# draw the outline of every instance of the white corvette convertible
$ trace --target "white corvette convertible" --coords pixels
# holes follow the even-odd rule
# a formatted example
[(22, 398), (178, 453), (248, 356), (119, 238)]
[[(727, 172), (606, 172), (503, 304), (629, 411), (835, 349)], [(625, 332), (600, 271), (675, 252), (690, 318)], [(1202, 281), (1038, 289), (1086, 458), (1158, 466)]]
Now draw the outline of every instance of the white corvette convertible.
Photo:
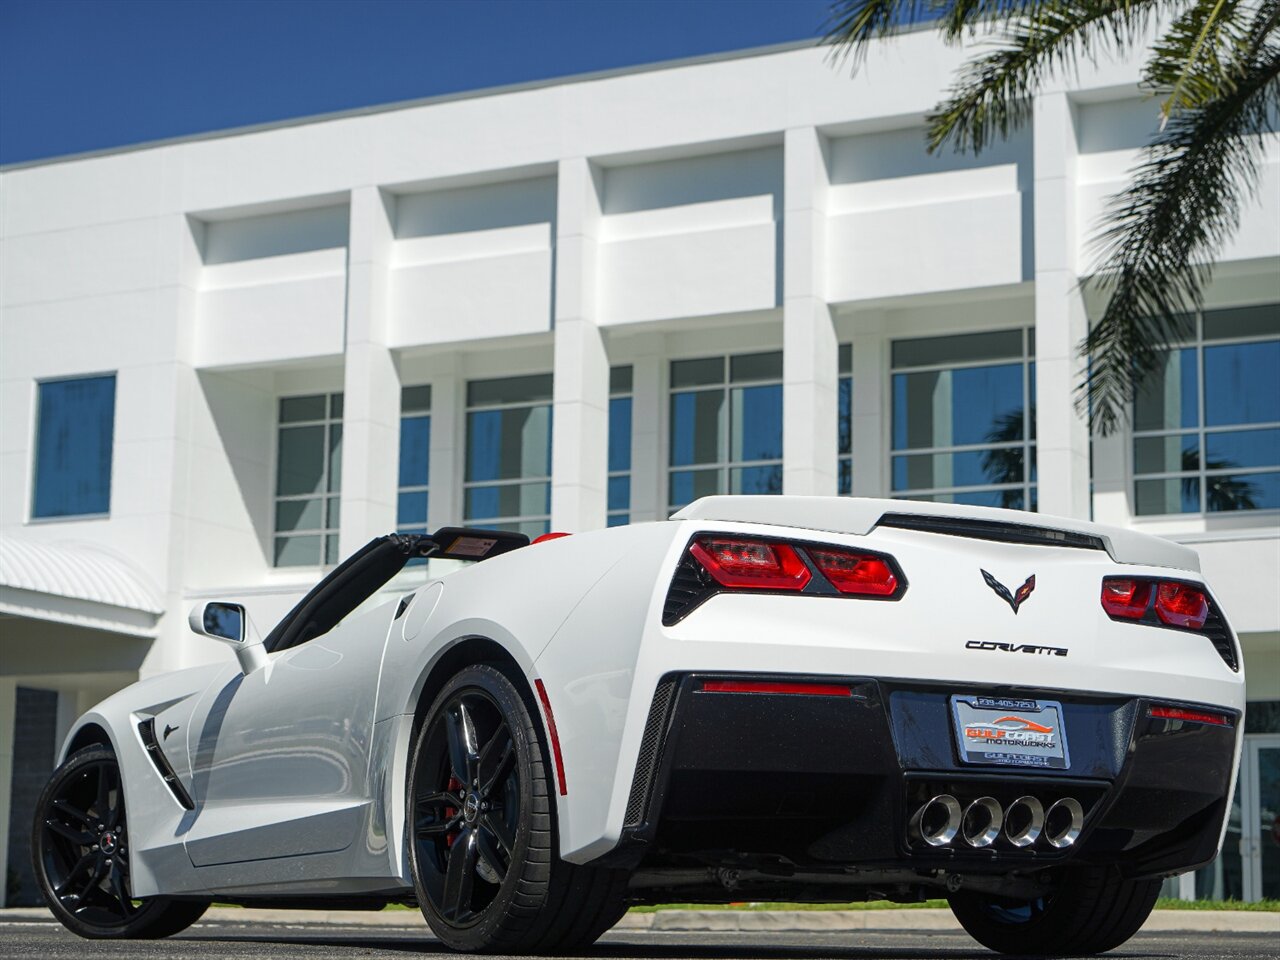
[[(559, 953), (584, 947), (615, 923), (630, 904), (664, 902), (917, 900), (943, 895), (976, 940), (1005, 953), (1093, 953), (1119, 946), (1145, 922), (1163, 878), (1212, 861), (1221, 844), (1239, 750), (1244, 687), (1237, 641), (1200, 575), (1193, 550), (1129, 531), (1018, 512), (892, 501), (775, 497), (715, 497), (694, 502), (670, 520), (529, 543), (522, 535), (457, 528), (376, 539), (337, 568), (263, 639), (253, 635), (241, 605), (210, 601), (191, 611), (194, 630), (233, 645), (238, 660), (139, 681), (77, 720), (35, 814), (35, 870), (56, 917), (83, 937), (159, 937), (194, 923), (211, 900), (302, 908), (417, 903), (436, 936), (456, 950)], [(427, 555), (480, 561), (373, 607), (369, 603), (411, 559)]]

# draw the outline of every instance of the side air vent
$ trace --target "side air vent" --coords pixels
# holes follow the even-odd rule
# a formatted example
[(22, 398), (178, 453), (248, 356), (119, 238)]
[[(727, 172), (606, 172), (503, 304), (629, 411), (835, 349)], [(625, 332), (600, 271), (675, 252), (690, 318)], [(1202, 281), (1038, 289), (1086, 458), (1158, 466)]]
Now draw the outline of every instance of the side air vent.
[(154, 726), (155, 722), (154, 718), (149, 718), (138, 724), (139, 733), (150, 759), (172, 794), (185, 809), (194, 810), (194, 803), (161, 749), (156, 739)]
[(1234, 671), (1238, 672), (1239, 668), (1236, 652), (1236, 648), (1229, 628), (1216, 603), (1210, 598), (1208, 615), (1200, 632), (1209, 639), (1225, 663)]
[(888, 513), (881, 517), (876, 525), (946, 535), (1009, 543), (1105, 550), (1105, 544), (1100, 537), (1045, 527), (993, 521), (899, 513)]
[(644, 818), (661, 755), (661, 749), (676, 685), (676, 678), (668, 677), (660, 681), (655, 692), (644, 730), (636, 767), (625, 815), (624, 826), (639, 826)]

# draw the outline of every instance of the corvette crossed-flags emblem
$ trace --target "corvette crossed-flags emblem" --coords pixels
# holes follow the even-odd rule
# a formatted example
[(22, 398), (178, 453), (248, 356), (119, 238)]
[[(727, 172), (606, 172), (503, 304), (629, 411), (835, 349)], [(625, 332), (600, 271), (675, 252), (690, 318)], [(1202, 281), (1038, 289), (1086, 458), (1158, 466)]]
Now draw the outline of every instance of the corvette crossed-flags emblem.
[(1026, 601), (1035, 588), (1035, 574), (1029, 576), (1025, 582), (1012, 593), (990, 573), (982, 568), (981, 573), (987, 585), (1002, 599), (1009, 604), (1014, 614), (1016, 615), (1022, 603)]

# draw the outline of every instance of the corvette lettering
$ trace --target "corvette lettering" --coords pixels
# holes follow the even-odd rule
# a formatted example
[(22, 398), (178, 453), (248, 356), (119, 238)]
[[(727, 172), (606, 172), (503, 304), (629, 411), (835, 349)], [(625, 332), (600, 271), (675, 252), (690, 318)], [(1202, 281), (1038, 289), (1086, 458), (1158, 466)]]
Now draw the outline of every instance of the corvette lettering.
[(1064, 657), (1068, 656), (1068, 649), (1056, 647), (1030, 644), (1014, 644), (1002, 642), (970, 640), (966, 644), (966, 648), (972, 650), (993, 651)]

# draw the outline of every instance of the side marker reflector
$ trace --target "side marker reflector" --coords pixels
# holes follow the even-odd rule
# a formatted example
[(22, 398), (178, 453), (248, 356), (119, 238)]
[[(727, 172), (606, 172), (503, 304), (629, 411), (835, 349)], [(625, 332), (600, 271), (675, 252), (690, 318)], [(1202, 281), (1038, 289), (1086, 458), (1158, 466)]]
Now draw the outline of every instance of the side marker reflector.
[(1149, 716), (1155, 718), (1178, 720), (1197, 723), (1233, 727), (1233, 718), (1229, 715), (1206, 711), (1167, 706), (1152, 706), (1149, 710)]
[(701, 692), (823, 696), (832, 697), (852, 697), (852, 689), (847, 685), (815, 683), (791, 682), (720, 680), (707, 680), (702, 683)]
[(543, 681), (539, 677), (535, 682), (536, 689), (546, 718), (548, 734), (550, 738), (553, 752), (557, 775), (558, 789), (561, 796), (567, 795), (567, 787), (564, 763), (559, 739), (553, 713)]

